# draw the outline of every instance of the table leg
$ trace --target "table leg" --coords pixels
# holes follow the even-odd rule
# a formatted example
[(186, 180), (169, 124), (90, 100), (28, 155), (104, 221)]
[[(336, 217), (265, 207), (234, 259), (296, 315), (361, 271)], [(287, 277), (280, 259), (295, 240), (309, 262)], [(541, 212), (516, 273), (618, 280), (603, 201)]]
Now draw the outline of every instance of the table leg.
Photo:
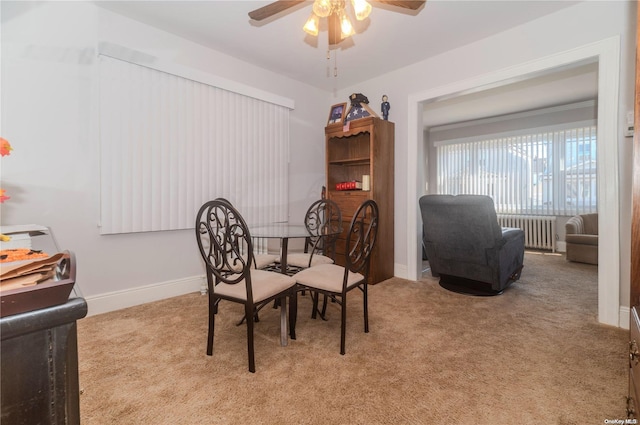
[(281, 243), (281, 260), (280, 258), (281, 271), (282, 275), (287, 273), (287, 258), (288, 242), (288, 238), (284, 237), (283, 236)]

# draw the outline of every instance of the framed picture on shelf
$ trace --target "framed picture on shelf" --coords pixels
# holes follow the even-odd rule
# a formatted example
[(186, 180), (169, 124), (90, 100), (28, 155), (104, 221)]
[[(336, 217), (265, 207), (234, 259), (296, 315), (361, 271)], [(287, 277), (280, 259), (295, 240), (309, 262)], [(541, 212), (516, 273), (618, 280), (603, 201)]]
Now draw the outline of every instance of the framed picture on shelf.
[(342, 125), (346, 113), (346, 109), (347, 105), (345, 101), (345, 103), (334, 104), (331, 108), (330, 113), (328, 119), (327, 125), (338, 124)]

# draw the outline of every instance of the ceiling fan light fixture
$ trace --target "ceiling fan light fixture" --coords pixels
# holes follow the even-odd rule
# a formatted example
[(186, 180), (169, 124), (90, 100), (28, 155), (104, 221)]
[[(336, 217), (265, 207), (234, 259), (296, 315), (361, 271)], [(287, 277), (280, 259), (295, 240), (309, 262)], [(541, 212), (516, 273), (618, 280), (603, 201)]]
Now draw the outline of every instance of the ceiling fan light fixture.
[(307, 33), (313, 36), (317, 36), (319, 31), (319, 17), (314, 13), (313, 12), (303, 27), (303, 30)]
[(364, 0), (352, 0), (352, 3), (357, 21), (361, 21), (365, 19), (370, 15), (372, 8), (371, 4)]
[(312, 7), (313, 12), (320, 18), (326, 18), (331, 14), (332, 10), (332, 5), (331, 0), (315, 0)]
[(346, 14), (343, 10), (340, 14), (341, 39), (345, 39), (345, 38), (349, 37), (355, 33), (355, 31), (351, 22)]

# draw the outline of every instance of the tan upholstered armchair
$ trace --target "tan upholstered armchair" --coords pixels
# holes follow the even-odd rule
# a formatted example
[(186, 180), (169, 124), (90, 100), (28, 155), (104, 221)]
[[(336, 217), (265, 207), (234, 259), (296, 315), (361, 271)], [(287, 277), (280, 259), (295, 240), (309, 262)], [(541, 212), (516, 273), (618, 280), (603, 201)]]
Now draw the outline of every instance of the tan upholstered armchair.
[(566, 234), (566, 256), (567, 260), (592, 264), (598, 264), (598, 213), (577, 215), (568, 220), (565, 226)]

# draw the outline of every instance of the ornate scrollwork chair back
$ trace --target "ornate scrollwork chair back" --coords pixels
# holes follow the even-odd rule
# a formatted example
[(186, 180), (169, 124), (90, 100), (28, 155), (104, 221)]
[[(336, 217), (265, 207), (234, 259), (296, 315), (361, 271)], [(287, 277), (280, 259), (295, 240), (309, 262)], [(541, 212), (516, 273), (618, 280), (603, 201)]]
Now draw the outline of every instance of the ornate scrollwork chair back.
[(315, 235), (309, 238), (310, 257), (308, 267), (312, 266), (313, 256), (315, 254), (322, 255), (335, 261), (335, 243), (339, 235), (335, 230), (340, 228), (342, 220), (342, 215), (339, 207), (334, 201), (327, 199), (322, 199), (313, 203), (308, 210), (305, 216), (305, 225), (310, 234)]
[[(245, 305), (245, 318), (254, 318), (260, 309), (277, 298), (281, 307), (281, 343), (286, 346), (286, 296), (291, 296), (289, 315), (291, 336), (295, 340), (295, 320), (297, 305), (294, 295), (295, 280), (285, 275), (253, 268), (253, 245), (249, 230), (242, 216), (227, 200), (215, 199), (204, 204), (197, 213), (195, 227), (196, 238), (200, 252), (205, 264), (208, 287), (209, 305), (209, 325), (207, 345), (207, 354), (212, 356), (215, 324), (215, 316), (218, 312), (218, 306), (221, 299)], [(255, 372), (254, 345), (254, 320), (246, 320), (249, 366), (250, 372)]]
[(362, 272), (367, 278), (369, 273), (369, 262), (372, 251), (376, 241), (378, 229), (378, 205), (373, 201), (365, 201), (359, 208), (353, 216), (349, 231), (347, 235), (346, 244), (346, 261), (347, 267), (351, 272), (355, 273)]
[(243, 253), (252, 251), (252, 242), (246, 224), (243, 219), (231, 204), (221, 198), (209, 203), (199, 216), (201, 219), (197, 222), (199, 235), (197, 241), (207, 267), (216, 278), (225, 283), (234, 284), (239, 282), (245, 278), (251, 265), (252, 257)]
[[(256, 243), (254, 239), (251, 240), (253, 248), (250, 252), (253, 252), (252, 264), (254, 268), (258, 269), (269, 270), (276, 270), (276, 263), (279, 258), (278, 255), (273, 254), (256, 252)], [(232, 206), (234, 205), (228, 200), (225, 198), (219, 197), (215, 199), (218, 200), (223, 201)], [(244, 256), (246, 256), (247, 246), (244, 246), (242, 252)], [(257, 245), (260, 246), (259, 242)]]
[(305, 241), (304, 253), (290, 253), (287, 257), (287, 265), (293, 273), (312, 266), (334, 263), (335, 257), (335, 245), (338, 237), (342, 219), (342, 215), (339, 207), (334, 201), (327, 199), (321, 199), (314, 202), (308, 209), (305, 215), (304, 223), (310, 235)]

